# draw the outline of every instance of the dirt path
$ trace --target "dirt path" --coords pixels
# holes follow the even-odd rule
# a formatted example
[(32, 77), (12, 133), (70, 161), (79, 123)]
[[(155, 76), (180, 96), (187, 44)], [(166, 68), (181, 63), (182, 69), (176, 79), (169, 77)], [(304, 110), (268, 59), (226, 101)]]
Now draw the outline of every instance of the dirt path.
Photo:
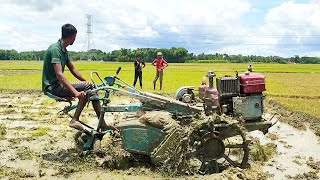
[[(56, 102), (40, 95), (40, 93), (27, 94), (20, 95), (7, 93), (0, 95), (0, 178), (12, 179), (23, 178), (37, 179), (41, 178), (46, 179), (107, 179), (148, 179), (153, 178), (157, 179), (166, 178), (173, 178), (169, 175), (163, 173), (147, 163), (146, 164), (134, 162), (131, 166), (124, 169), (113, 169), (105, 168), (99, 159), (90, 155), (82, 156), (76, 148), (73, 140), (75, 131), (68, 127), (69, 118), (65, 116), (60, 116), (55, 113), (66, 105), (65, 104)], [(203, 176), (199, 175), (175, 177), (175, 179), (197, 178), (204, 179), (289, 179), (315, 179), (319, 178), (320, 160), (320, 145), (317, 137), (307, 127), (307, 131), (299, 130), (281, 122), (270, 129), (269, 135), (265, 136), (258, 132), (254, 132), (250, 133), (253, 139), (250, 160), (251, 167), (247, 169), (232, 168), (230, 167), (221, 173)], [(96, 121), (93, 115), (94, 113), (91, 107), (85, 109), (81, 119), (94, 125)], [(120, 114), (115, 113), (106, 117), (110, 121), (122, 118)], [(132, 99), (124, 99), (120, 97), (114, 97), (121, 101), (130, 102)]]

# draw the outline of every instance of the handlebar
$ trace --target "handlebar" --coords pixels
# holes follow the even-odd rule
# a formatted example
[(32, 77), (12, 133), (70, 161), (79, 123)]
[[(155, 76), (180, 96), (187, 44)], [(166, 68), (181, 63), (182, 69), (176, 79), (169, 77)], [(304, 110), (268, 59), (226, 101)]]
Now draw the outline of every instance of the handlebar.
[[(123, 88), (127, 89), (126, 90), (131, 89), (130, 93), (131, 92), (137, 92), (140, 94), (142, 93), (136, 89), (125, 82), (121, 80), (118, 76), (122, 68), (120, 67), (119, 66), (114, 76), (108, 76), (104, 78), (104, 82), (101, 78), (98, 73), (94, 71), (90, 73), (91, 79), (94, 83), (96, 85), (93, 78), (94, 73), (99, 79), (102, 83), (103, 84), (98, 85), (93, 89), (88, 92), (89, 93), (97, 93), (97, 92), (102, 90), (105, 91), (119, 91), (119, 89), (117, 88)], [(121, 82), (125, 84), (123, 85), (120, 83), (116, 82), (116, 80)], [(119, 87), (111, 87), (115, 84)], [(128, 87), (128, 89), (125, 88), (126, 87)]]
[(120, 68), (119, 66), (114, 77), (114, 78), (118, 78), (117, 77), (121, 70), (121, 66)]
[(96, 75), (102, 83), (103, 84), (105, 85), (105, 83), (102, 79), (98, 73), (99, 72), (94, 71), (90, 73), (90, 78), (94, 85), (97, 85), (94, 80), (93, 78), (93, 74), (97, 74)]

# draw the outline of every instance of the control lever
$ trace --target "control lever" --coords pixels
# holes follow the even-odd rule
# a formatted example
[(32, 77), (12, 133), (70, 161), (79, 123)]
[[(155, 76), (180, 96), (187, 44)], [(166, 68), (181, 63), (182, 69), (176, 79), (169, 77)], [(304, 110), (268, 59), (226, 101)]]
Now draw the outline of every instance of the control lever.
[(119, 79), (118, 76), (119, 72), (120, 74), (121, 68), (122, 67), (118, 67), (118, 68), (114, 77), (113, 76), (113, 80), (111, 84), (109, 85), (112, 86), (113, 86), (115, 81), (115, 79)]

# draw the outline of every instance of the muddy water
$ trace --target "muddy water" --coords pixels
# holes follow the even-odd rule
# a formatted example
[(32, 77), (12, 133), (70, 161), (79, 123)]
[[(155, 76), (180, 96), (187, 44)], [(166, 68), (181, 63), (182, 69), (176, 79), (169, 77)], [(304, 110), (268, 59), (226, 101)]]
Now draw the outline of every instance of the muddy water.
[(319, 140), (309, 128), (305, 131), (298, 130), (282, 122), (279, 122), (275, 125), (269, 129), (269, 133), (276, 134), (276, 140), (272, 140), (260, 132), (256, 131), (251, 133), (252, 136), (260, 139), (260, 144), (275, 143), (277, 146), (277, 155), (270, 159), (262, 169), (271, 175), (270, 179), (288, 179), (288, 177), (306, 173), (312, 170), (312, 168), (306, 164), (309, 159), (313, 159), (313, 161), (320, 161), (320, 147)]

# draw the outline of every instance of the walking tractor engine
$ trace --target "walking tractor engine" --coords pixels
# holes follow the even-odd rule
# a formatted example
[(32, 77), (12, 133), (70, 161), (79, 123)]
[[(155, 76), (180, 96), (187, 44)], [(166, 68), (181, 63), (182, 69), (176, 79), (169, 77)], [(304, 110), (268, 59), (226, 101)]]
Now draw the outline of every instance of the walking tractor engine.
[(263, 96), (262, 92), (266, 90), (265, 87), (265, 78), (263, 75), (246, 72), (247, 73), (234, 77), (229, 77), (231, 76), (226, 77), (218, 78), (216, 82), (219, 95), (220, 106), (223, 113), (235, 116), (241, 116), (244, 120), (249, 121), (260, 121), (263, 113)]
[[(211, 171), (217, 172), (218, 167), (215, 163), (223, 164), (223, 162), (228, 162), (230, 165), (242, 168), (247, 168), (249, 156), (249, 145), (250, 141), (247, 137), (247, 132), (257, 130), (267, 133), (269, 128), (275, 124), (272, 120), (274, 116), (270, 119), (265, 119), (263, 115), (264, 110), (263, 101), (264, 98), (263, 93), (266, 89), (265, 77), (260, 74), (247, 72), (238, 76), (237, 72), (235, 78), (229, 75), (216, 79), (216, 89), (214, 86), (214, 78), (216, 75), (213, 71), (209, 71), (202, 79), (202, 83), (198, 88), (198, 96), (193, 104), (183, 100), (184, 96), (194, 94), (191, 88), (179, 88), (176, 99), (195, 107), (203, 107), (202, 115), (198, 117), (193, 118), (193, 122), (200, 125), (193, 127), (193, 131), (190, 135), (190, 139), (189, 144), (191, 148), (195, 148), (193, 157), (201, 161), (202, 164), (198, 172), (207, 173)], [(206, 84), (207, 77), (209, 80), (209, 85)]]

